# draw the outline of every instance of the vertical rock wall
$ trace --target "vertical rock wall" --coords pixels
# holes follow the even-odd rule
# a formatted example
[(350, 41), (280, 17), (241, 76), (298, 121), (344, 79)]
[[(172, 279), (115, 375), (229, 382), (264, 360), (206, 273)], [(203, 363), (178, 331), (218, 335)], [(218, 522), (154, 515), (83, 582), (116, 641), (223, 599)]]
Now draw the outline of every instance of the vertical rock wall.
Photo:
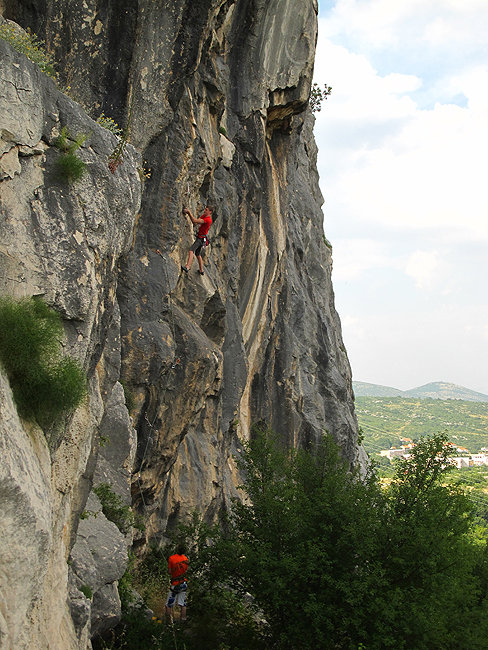
[[(240, 437), (249, 437), (251, 423), (265, 419), (281, 436), (284, 445), (313, 445), (327, 429), (353, 464), (359, 457), (350, 370), (331, 288), (331, 250), (324, 236), (313, 127), (314, 119), (307, 106), (313, 68), (317, 23), (317, 0), (105, 0), (0, 0), (4, 15), (39, 34), (55, 57), (61, 80), (93, 119), (103, 112), (124, 126), (130, 114), (130, 142), (140, 151), (151, 176), (144, 181), (141, 207), (131, 230), (139, 199), (132, 156), (111, 176), (95, 164), (96, 155), (107, 155), (115, 141), (65, 98), (51, 89), (30, 104), (33, 114), (44, 101), (49, 106), (38, 119), (52, 131), (24, 142), (7, 127), (6, 185), (23, 194), (24, 212), (13, 220), (24, 225), (16, 232), (7, 229), (6, 278), (15, 277), (24, 295), (43, 294), (66, 317), (67, 341), (92, 376), (91, 421), (77, 427), (84, 459), (73, 464), (67, 436), (55, 456), (53, 477), (74, 470), (54, 492), (53, 511), (58, 513), (59, 492), (69, 504), (64, 516), (42, 517), (49, 549), (60, 545), (60, 530), (66, 525), (63, 550), (47, 556), (55, 564), (72, 549), (71, 640), (51, 647), (84, 648), (90, 612), (75, 590), (94, 573), (101, 608), (116, 610), (114, 591), (95, 568), (96, 559), (85, 552), (86, 524), (84, 520), (74, 548), (77, 514), (84, 508), (91, 481), (113, 483), (128, 503), (127, 480), (132, 479), (132, 505), (146, 520), (146, 536), (138, 542), (163, 538), (168, 527), (195, 508), (211, 519), (233, 494), (237, 477), (233, 457)], [(46, 181), (54, 131), (67, 121), (93, 133), (80, 154), (94, 165), (80, 192), (63, 192)], [(181, 209), (187, 205), (197, 217), (207, 201), (216, 205), (217, 218), (210, 231), (211, 244), (205, 254), (205, 276), (198, 276), (195, 263), (188, 276), (180, 274), (193, 238), (193, 228)], [(119, 377), (133, 393), (137, 450), (124, 414)], [(114, 439), (113, 451), (103, 450), (95, 467), (98, 433)], [(39, 250), (21, 233), (43, 224)], [(74, 256), (66, 242), (88, 242), (84, 257)], [(99, 613), (91, 616), (94, 629), (102, 630), (105, 624)], [(58, 108), (67, 104), (75, 112), (68, 117)], [(80, 259), (87, 270), (81, 282)], [(66, 591), (66, 565), (61, 570)], [(26, 256), (19, 254), (27, 241)]]
[[(69, 568), (68, 559), (92, 483), (101, 432), (120, 407), (120, 341), (116, 287), (120, 257), (130, 249), (136, 215), (140, 205), (141, 183), (137, 169), (140, 157), (130, 148), (123, 168), (116, 177), (108, 170), (107, 159), (117, 142), (114, 136), (91, 120), (81, 107), (56, 89), (55, 84), (32, 63), (0, 39), (0, 295), (21, 298), (40, 296), (63, 317), (65, 333), (64, 351), (82, 362), (89, 378), (89, 395), (85, 403), (53, 431), (44, 432), (37, 426), (19, 421), (7, 379), (0, 368), (0, 646), (2, 650), (86, 648), (89, 643), (91, 603), (79, 588), (89, 586), (94, 592), (121, 577), (127, 561), (127, 544), (120, 532), (116, 531), (123, 548), (121, 564), (101, 585), (80, 578)], [(89, 136), (77, 155), (88, 165), (84, 179), (71, 185), (57, 176), (55, 162), (61, 154), (54, 144), (64, 126), (74, 136), (81, 132)], [(122, 397), (128, 439), (132, 429)], [(97, 526), (103, 526), (101, 515)]]

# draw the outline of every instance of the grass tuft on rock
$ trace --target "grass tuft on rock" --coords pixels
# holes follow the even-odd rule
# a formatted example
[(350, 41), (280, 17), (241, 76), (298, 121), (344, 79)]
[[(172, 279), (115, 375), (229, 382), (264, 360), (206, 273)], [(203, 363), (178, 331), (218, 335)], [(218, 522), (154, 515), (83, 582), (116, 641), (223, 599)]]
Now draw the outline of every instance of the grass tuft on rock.
[(60, 417), (80, 405), (87, 393), (86, 376), (80, 364), (71, 358), (61, 356), (61, 342), (63, 335), (62, 321), (59, 315), (39, 299), (25, 299), (17, 302), (8, 297), (0, 299), (0, 360), (8, 376), (19, 415), (27, 421), (35, 421), (45, 430), (55, 423)]

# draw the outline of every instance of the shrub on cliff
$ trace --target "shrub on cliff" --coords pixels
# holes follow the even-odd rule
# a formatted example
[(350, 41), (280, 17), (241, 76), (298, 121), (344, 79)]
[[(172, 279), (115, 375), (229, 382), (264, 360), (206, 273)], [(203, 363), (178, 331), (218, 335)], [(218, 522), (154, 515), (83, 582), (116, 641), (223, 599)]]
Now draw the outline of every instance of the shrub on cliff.
[(10, 298), (1, 298), (0, 303), (0, 360), (8, 376), (19, 415), (29, 421), (36, 421), (43, 429), (47, 429), (62, 415), (76, 408), (86, 396), (86, 376), (80, 364), (73, 359), (61, 356), (61, 342), (63, 335), (63, 328), (60, 316), (39, 299), (25, 299), (17, 302)]
[(5, 22), (0, 27), (0, 38), (6, 41), (17, 51), (25, 55), (39, 67), (42, 71), (56, 81), (56, 74), (53, 65), (53, 61), (50, 55), (46, 51), (44, 47), (44, 42), (38, 39), (35, 34), (31, 34), (29, 30), (26, 32), (19, 27), (9, 22)]

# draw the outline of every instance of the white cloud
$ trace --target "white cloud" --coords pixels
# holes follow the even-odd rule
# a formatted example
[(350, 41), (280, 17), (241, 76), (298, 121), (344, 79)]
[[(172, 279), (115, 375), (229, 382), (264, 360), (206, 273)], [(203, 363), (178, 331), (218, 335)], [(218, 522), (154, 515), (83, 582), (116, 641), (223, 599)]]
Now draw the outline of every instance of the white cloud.
[(365, 334), (364, 329), (360, 325), (360, 320), (357, 318), (346, 314), (346, 315), (341, 318), (342, 327), (347, 330), (350, 337), (354, 337), (356, 340), (364, 338)]
[(333, 259), (334, 261), (333, 272), (334, 281), (346, 281), (358, 278), (365, 270), (395, 266), (400, 267), (400, 263), (396, 261), (388, 254), (384, 243), (370, 239), (341, 239), (334, 243), (333, 252)]
[(399, 98), (396, 94), (405, 93), (420, 87), (421, 81), (413, 75), (405, 75), (394, 73), (381, 78), (364, 56), (351, 53), (345, 48), (339, 45), (334, 45), (327, 39), (321, 39), (318, 46), (316, 57), (315, 81), (321, 85), (327, 84), (332, 86), (332, 95), (323, 105), (322, 112), (318, 114), (318, 119), (369, 120), (376, 123), (394, 118), (415, 115), (416, 105), (406, 94)]
[(415, 279), (417, 287), (422, 290), (433, 290), (443, 278), (445, 278), (446, 272), (445, 265), (437, 251), (417, 251), (408, 258), (405, 270), (406, 274)]
[[(479, 69), (456, 81), (469, 99), (468, 108), (437, 103), (432, 110), (419, 110), (407, 93), (421, 82), (412, 75), (391, 74), (381, 78), (364, 57), (349, 53), (344, 47), (335, 45), (324, 39), (317, 56), (323, 57), (324, 64), (319, 66), (318, 83), (327, 83), (333, 87), (332, 94), (317, 117), (316, 133), (320, 152), (327, 151), (327, 169), (321, 174), (324, 196), (333, 189), (335, 200), (342, 203), (345, 211), (369, 220), (401, 228), (442, 228), (453, 231), (458, 239), (488, 239), (488, 197), (485, 188), (488, 171), (488, 85), (488, 70)], [(335, 146), (341, 149), (335, 161), (342, 162), (333, 166)]]
[(409, 43), (413, 45), (418, 41), (426, 42), (437, 48), (442, 47), (451, 48), (461, 45), (470, 47), (478, 43), (486, 43), (486, 23), (488, 19), (488, 7), (485, 0), (338, 0), (324, 28), (326, 36), (347, 35), (361, 43), (362, 47), (369, 50), (379, 50), (396, 46), (408, 37)]

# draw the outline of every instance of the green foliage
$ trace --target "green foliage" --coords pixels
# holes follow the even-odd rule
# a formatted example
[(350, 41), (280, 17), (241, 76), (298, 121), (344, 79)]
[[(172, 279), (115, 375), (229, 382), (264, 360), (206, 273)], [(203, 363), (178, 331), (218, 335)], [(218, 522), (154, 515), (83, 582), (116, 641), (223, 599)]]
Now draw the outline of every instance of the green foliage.
[[(137, 563), (131, 558), (128, 570), (119, 583), (119, 592), (123, 608), (123, 616), (121, 624), (102, 639), (95, 641), (94, 649), (121, 648), (128, 650), (154, 650), (183, 647), (187, 650), (235, 650), (252, 648), (258, 650), (263, 647), (255, 633), (256, 624), (249, 609), (238, 595), (222, 587), (221, 564), (214, 551), (216, 541), (221, 538), (220, 527), (206, 525), (195, 513), (186, 524), (181, 524), (168, 533), (171, 541), (164, 547), (152, 545), (144, 558)], [(178, 626), (178, 617), (174, 626), (165, 620), (164, 606), (169, 587), (169, 578), (167, 573), (168, 559), (180, 543), (184, 543), (187, 549), (186, 554), (189, 559), (189, 606), (191, 614), (184, 628)], [(142, 603), (136, 604), (133, 597), (133, 588), (137, 591), (155, 614), (152, 619), (148, 618), (147, 611)]]
[(484, 466), (479, 466), (460, 469), (453, 469), (450, 473), (447, 479), (448, 483), (460, 487), (469, 497), (472, 503), (474, 514), (483, 521), (483, 525), (488, 526), (488, 467)]
[(93, 596), (93, 594), (92, 590), (89, 585), (82, 585), (79, 589), (85, 596), (86, 598), (91, 600)]
[(198, 650), (199, 646), (194, 640), (188, 637), (188, 629), (176, 625), (172, 626), (165, 624), (161, 618), (148, 618), (145, 606), (140, 602), (139, 604), (123, 612), (122, 619), (119, 625), (101, 638), (93, 639), (92, 644), (94, 650)]
[(108, 165), (111, 172), (114, 173), (117, 169), (123, 162), (126, 149), (128, 142), (130, 126), (132, 120), (133, 108), (133, 104), (134, 98), (132, 98), (130, 105), (126, 128), (123, 132), (118, 144), (114, 149), (109, 158)]
[(320, 112), (321, 110), (322, 101), (326, 100), (331, 93), (332, 87), (328, 86), (325, 84), (323, 90), (317, 83), (313, 83), (310, 93), (309, 104), (311, 109), (313, 113)]
[(83, 145), (86, 140), (88, 136), (86, 134), (80, 133), (73, 139), (69, 131), (65, 125), (61, 131), (61, 133), (58, 137), (54, 143), (57, 148), (64, 153), (74, 153), (77, 149)]
[(486, 536), (483, 530), (474, 544), (471, 504), (458, 488), (443, 484), (448, 469), (444, 435), (421, 441), (409, 460), (399, 462), (393, 483), (383, 491), (372, 472), (361, 478), (348, 470), (328, 436), (313, 454), (279, 451), (270, 431), (254, 431), (252, 442), (245, 445), (240, 467), (246, 472), (246, 483), (242, 488), (246, 501), (235, 501), (226, 539), (216, 542), (215, 554), (221, 559), (220, 578), (238, 593), (250, 592), (266, 623), (261, 629), (270, 648), (311, 648), (356, 650), (362, 643), (368, 650), (481, 649), (487, 635), (486, 569)]
[(106, 116), (102, 113), (97, 119), (97, 123), (104, 128), (112, 132), (114, 135), (119, 136), (122, 134), (122, 129), (120, 129), (117, 123), (111, 118)]
[(135, 527), (143, 532), (144, 528), (142, 521), (134, 516), (134, 514), (129, 506), (123, 502), (122, 498), (113, 491), (111, 485), (101, 482), (98, 486), (93, 488), (93, 492), (98, 496), (102, 506), (102, 511), (106, 518), (115, 524), (123, 534), (127, 533), (131, 527)]
[(332, 249), (332, 245), (329, 241), (325, 236), (325, 234), (323, 234), (324, 245), (325, 244), (331, 251)]
[(36, 421), (44, 430), (54, 424), (60, 417), (76, 408), (86, 396), (86, 377), (79, 363), (68, 357), (60, 357), (60, 342), (63, 336), (63, 329), (60, 316), (39, 299), (28, 299), (17, 302), (9, 298), (2, 298), (0, 302), (0, 360), (8, 376), (19, 415), (29, 421)]
[(136, 407), (136, 400), (134, 394), (123, 380), (119, 383), (121, 383), (124, 391), (125, 404), (127, 409), (130, 415), (135, 409)]
[(488, 628), (488, 559), (486, 529), (475, 524), (469, 501), (457, 485), (445, 485), (450, 470), (444, 435), (420, 441), (409, 460), (399, 461), (393, 482), (383, 490), (372, 471), (362, 477), (346, 465), (329, 435), (311, 453), (282, 450), (272, 431), (254, 427), (250, 443), (245, 443), (238, 463), (247, 478), (241, 489), (245, 500), (234, 500), (231, 515), (222, 519), (220, 526), (207, 526), (195, 513), (188, 523), (170, 531), (171, 544), (165, 548), (152, 547), (145, 559), (134, 569), (129, 581), (150, 603), (163, 602), (168, 588), (167, 559), (179, 542), (185, 542), (189, 559), (189, 619), (183, 636), (180, 629), (148, 620), (143, 607), (129, 609), (121, 625), (101, 647), (144, 650), (184, 646), (188, 650), (253, 650), (391, 650), (484, 650)]
[(86, 170), (86, 163), (85, 163), (73, 153), (68, 153), (57, 158), (56, 163), (56, 169), (57, 175), (67, 182), (71, 183), (80, 180), (83, 176)]
[(45, 51), (44, 42), (40, 40), (28, 30), (24, 32), (12, 24), (5, 23), (0, 26), (0, 38), (8, 42), (17, 51), (24, 54), (46, 74), (56, 81), (56, 75), (53, 65), (53, 61), (49, 54)]
[(86, 170), (86, 164), (77, 156), (75, 152), (87, 140), (87, 135), (80, 133), (73, 140), (66, 126), (63, 127), (60, 135), (56, 140), (54, 144), (63, 154), (56, 159), (56, 169), (57, 175), (67, 182), (74, 182), (81, 179)]

